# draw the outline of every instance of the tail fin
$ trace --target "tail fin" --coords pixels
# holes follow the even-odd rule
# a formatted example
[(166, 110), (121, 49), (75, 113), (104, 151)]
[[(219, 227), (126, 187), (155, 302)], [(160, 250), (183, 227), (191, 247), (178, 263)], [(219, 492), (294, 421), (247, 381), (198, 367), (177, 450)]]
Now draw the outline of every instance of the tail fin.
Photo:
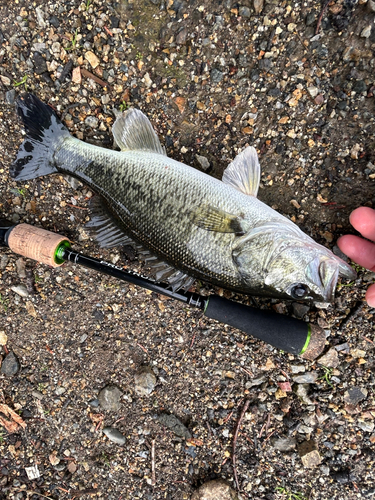
[(26, 180), (56, 172), (58, 172), (54, 164), (54, 153), (56, 146), (64, 136), (69, 136), (69, 132), (61, 122), (51, 107), (45, 104), (32, 94), (26, 93), (18, 98), (16, 104), (17, 112), (23, 121), (26, 133), (26, 138), (19, 150), (16, 161), (10, 166), (10, 174), (12, 178), (19, 180)]

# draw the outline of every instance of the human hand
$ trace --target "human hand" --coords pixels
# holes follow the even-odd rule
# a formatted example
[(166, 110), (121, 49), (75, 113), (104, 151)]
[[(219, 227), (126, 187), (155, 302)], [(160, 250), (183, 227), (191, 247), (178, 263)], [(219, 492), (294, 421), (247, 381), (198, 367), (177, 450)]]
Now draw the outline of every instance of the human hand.
[[(350, 216), (350, 223), (366, 240), (354, 235), (346, 235), (340, 238), (337, 243), (342, 252), (359, 265), (375, 272), (375, 242), (375, 215), (375, 210), (368, 207), (360, 207), (353, 211)], [(375, 284), (369, 287), (366, 293), (366, 301), (370, 307), (375, 307)]]

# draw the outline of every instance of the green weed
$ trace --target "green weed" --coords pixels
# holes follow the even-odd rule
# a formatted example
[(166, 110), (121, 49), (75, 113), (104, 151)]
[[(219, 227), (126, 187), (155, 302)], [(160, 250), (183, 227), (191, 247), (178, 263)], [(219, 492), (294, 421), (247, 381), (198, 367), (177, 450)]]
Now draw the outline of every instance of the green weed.
[(128, 107), (128, 105), (126, 101), (122, 101), (122, 102), (119, 107), (119, 108), (121, 112), (125, 111)]
[(327, 384), (333, 388), (333, 383), (332, 385), (331, 380), (333, 369), (334, 368), (330, 368), (323, 366), (322, 367), (323, 371), (324, 369), (324, 374), (316, 380), (325, 380)]
[(75, 50), (76, 48), (78, 34), (78, 30), (77, 28), (73, 37), (71, 45), (65, 48), (66, 51)]
[(282, 487), (277, 487), (276, 490), (277, 491), (284, 496), (285, 500), (307, 500), (307, 497), (304, 496), (303, 493), (299, 492), (294, 492), (296, 493), (287, 490), (286, 488)]
[(9, 299), (2, 298), (4, 297), (0, 294), (0, 303), (2, 306), (5, 312), (7, 312), (8, 307)]
[(24, 75), (21, 80), (21, 81), (18, 82), (14, 81), (14, 87), (18, 87), (22, 85), (26, 86), (25, 87), (25, 91), (27, 91), (27, 82), (28, 76), (26, 75)]

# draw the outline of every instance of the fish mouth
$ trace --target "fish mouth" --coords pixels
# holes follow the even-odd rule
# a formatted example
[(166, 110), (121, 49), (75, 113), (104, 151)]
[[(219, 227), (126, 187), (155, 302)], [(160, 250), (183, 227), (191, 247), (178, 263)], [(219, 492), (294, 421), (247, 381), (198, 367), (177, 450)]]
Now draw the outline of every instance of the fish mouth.
[(321, 282), (323, 295), (325, 302), (333, 302), (335, 294), (335, 291), (339, 275), (339, 264), (336, 260), (330, 259), (324, 259), (319, 266), (319, 275)]
[(320, 290), (319, 294), (324, 302), (333, 302), (338, 279), (341, 276), (348, 279), (354, 279), (356, 275), (355, 271), (350, 266), (340, 259), (325, 256), (323, 257), (318, 257), (309, 263), (306, 269), (306, 275), (311, 282)]

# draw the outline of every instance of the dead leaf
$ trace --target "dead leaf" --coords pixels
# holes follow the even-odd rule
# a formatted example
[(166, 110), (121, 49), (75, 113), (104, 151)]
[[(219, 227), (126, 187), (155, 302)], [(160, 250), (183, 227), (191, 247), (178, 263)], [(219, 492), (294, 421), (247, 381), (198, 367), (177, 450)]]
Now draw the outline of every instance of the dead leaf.
[(175, 102), (181, 114), (184, 112), (186, 103), (186, 99), (182, 97), (176, 97)]
[(35, 319), (37, 316), (37, 314), (34, 306), (31, 301), (30, 303), (29, 300), (26, 304), (26, 309), (29, 315), (33, 316)]
[(57, 457), (57, 451), (53, 451), (49, 456), (49, 460), (52, 465), (55, 466), (60, 463), (60, 458)]
[[(6, 404), (0, 403), (0, 412), (5, 416), (0, 416), (0, 422), (6, 429), (9, 433), (13, 433), (19, 430), (19, 427), (26, 428), (26, 424), (20, 416), (16, 413)], [(5, 417), (8, 417), (12, 420), (7, 420)]]
[(191, 438), (186, 440), (186, 443), (191, 446), (202, 446), (204, 444), (202, 440), (194, 438)]

